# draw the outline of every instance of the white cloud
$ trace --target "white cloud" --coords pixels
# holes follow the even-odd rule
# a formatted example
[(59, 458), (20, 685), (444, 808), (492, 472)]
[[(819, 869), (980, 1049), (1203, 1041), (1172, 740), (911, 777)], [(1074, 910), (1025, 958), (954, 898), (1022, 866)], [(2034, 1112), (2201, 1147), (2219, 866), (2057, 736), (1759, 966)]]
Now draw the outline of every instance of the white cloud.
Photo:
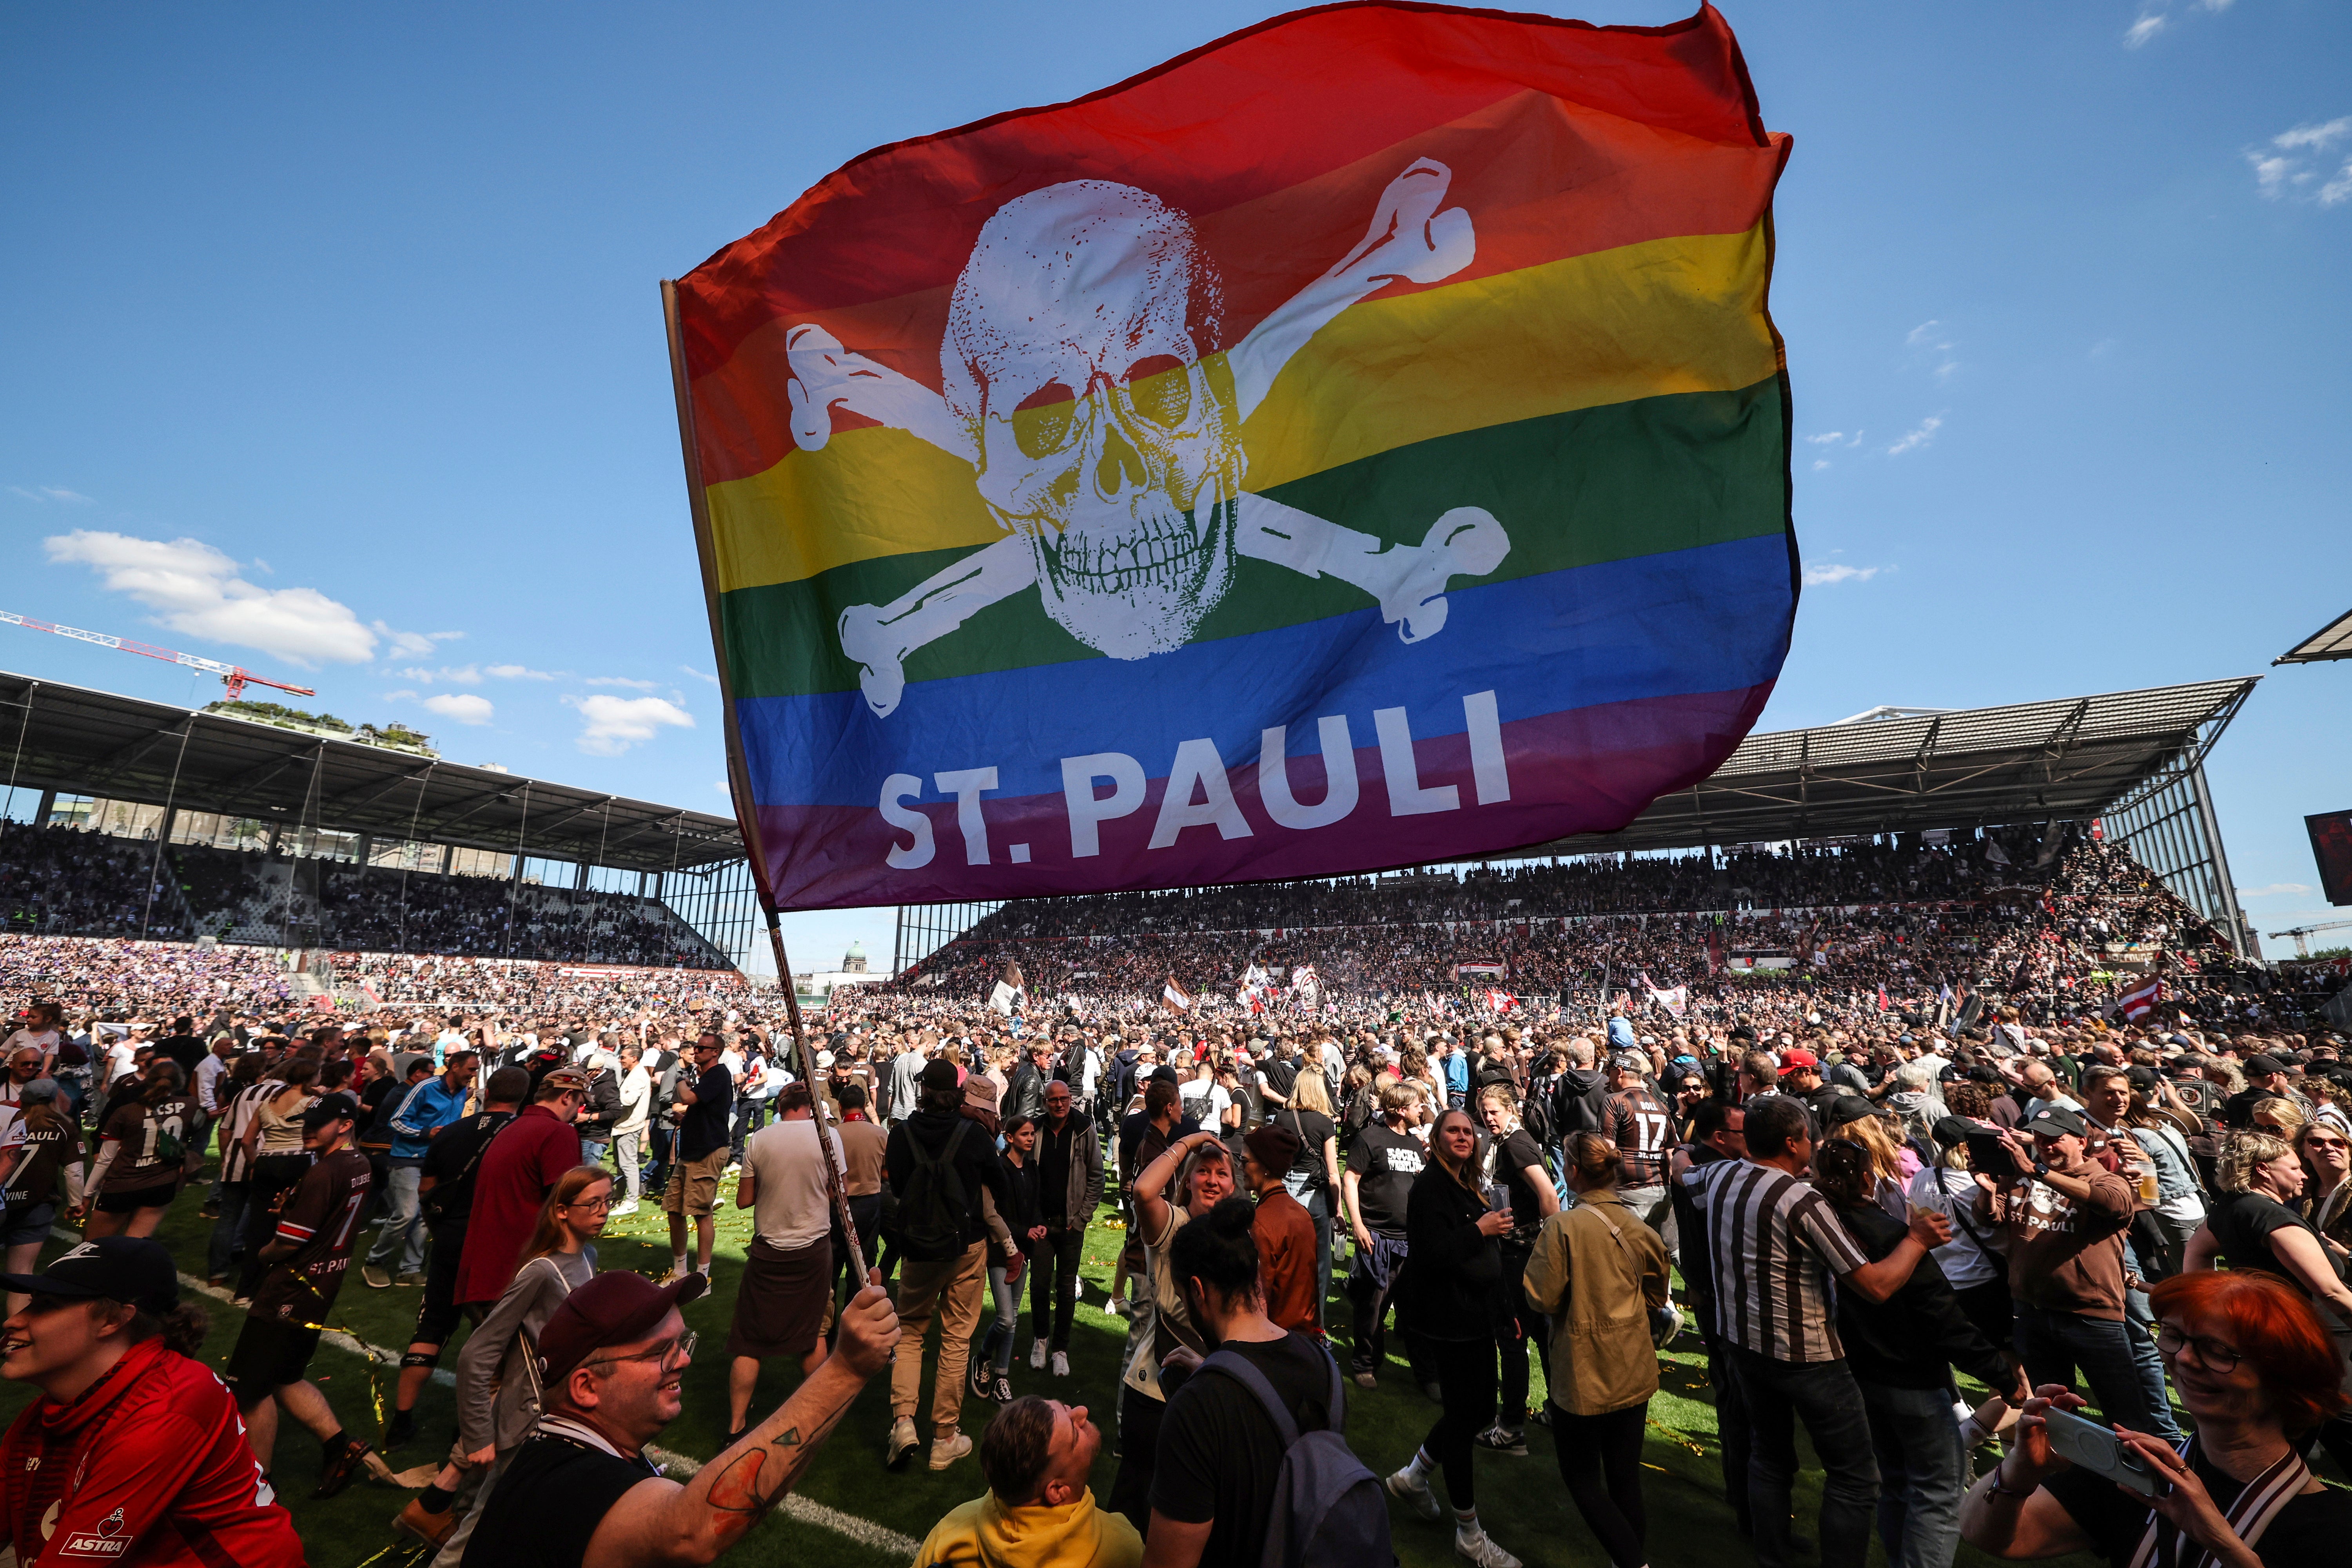
[(265, 652), (301, 666), (324, 661), (356, 663), (373, 657), (377, 638), (349, 607), (310, 587), (264, 589), (238, 576), (238, 563), (212, 546), (188, 537), (164, 542), (106, 531), (78, 530), (43, 542), (51, 561), (89, 565), (100, 574), (103, 585), (156, 611), (160, 625), (197, 637)]
[(696, 728), (694, 718), (677, 704), (659, 697), (622, 698), (602, 694), (581, 698), (566, 694), (562, 700), (580, 711), (585, 723), (576, 742), (582, 751), (599, 755), (619, 755), (634, 744), (653, 740), (663, 727)]
[(11, 485), (9, 489), (16, 495), (36, 502), (55, 501), (71, 505), (89, 505), (94, 503), (91, 498), (60, 487), (42, 486), (28, 488)]
[(714, 687), (719, 687), (720, 682), (716, 675), (689, 666), (680, 665), (677, 668), (693, 678), (705, 682)]
[(2301, 124), (2275, 136), (2266, 145), (2247, 150), (2244, 154), (2256, 177), (2258, 195), (2275, 201), (2289, 196), (2330, 207), (2352, 199), (2352, 156), (2346, 156), (2330, 178), (2327, 166), (2334, 162), (2338, 144), (2352, 139), (2352, 115), (2326, 121)]
[(1944, 421), (1940, 415), (1925, 418), (1920, 425), (1901, 437), (1887, 448), (1887, 455), (1892, 458), (1929, 445)]
[(443, 667), (436, 669), (418, 667), (404, 668), (393, 672), (402, 678), (428, 685), (437, 680), (458, 685), (479, 685), (483, 678), (482, 671), (471, 663), (458, 667)]
[(516, 664), (495, 664), (483, 667), (483, 673), (498, 679), (523, 679), (547, 681), (556, 679), (553, 674)]
[(1811, 465), (1812, 470), (1817, 472), (1830, 468), (1832, 465), (1828, 459), (1815, 459)]
[[(373, 629), (387, 639), (387, 655), (397, 658), (425, 658), (434, 655), (437, 642), (462, 638), (465, 633), (455, 631), (417, 633), (396, 630), (380, 619), (373, 622)], [(266, 572), (270, 570), (266, 563), (256, 562)]]
[[(1939, 320), (1931, 319), (1912, 329), (1905, 338), (1906, 346), (1925, 354), (1948, 356), (1957, 347), (1957, 342)], [(1934, 373), (1939, 380), (1948, 379), (1960, 368), (1960, 364), (1944, 356)]]
[(494, 706), (488, 700), (472, 693), (440, 693), (424, 699), (422, 705), (429, 710), (465, 725), (478, 726), (489, 723), (494, 714)]
[[(2173, 17), (2168, 7), (2169, 0), (2143, 0), (2139, 13), (2124, 36), (2123, 44), (2126, 48), (2137, 49), (2170, 26)], [(2229, 9), (2234, 0), (2187, 0), (2181, 8), (2200, 10), (2210, 14), (2219, 14)]]
[(1803, 437), (1807, 443), (1819, 446), (1824, 446), (1838, 443), (1844, 439), (1844, 433), (1839, 430)]
[(590, 687), (604, 687), (621, 688), (643, 691), (658, 689), (659, 683), (654, 681), (616, 677), (600, 677), (586, 679), (583, 683)]
[(2288, 152), (2306, 148), (2318, 152), (2326, 152), (2337, 142), (2352, 135), (2352, 116), (2344, 116), (2325, 123), (2298, 126), (2273, 138), (2273, 145)]
[(1828, 585), (1844, 582), (1867, 582), (1887, 568), (1875, 566), (1863, 567), (1838, 563), (1809, 565), (1803, 571), (1803, 584), (1808, 586)]
[(2240, 898), (2263, 898), (2305, 894), (2312, 890), (2308, 885), (2292, 882), (2282, 882), (2270, 884), (2256, 888), (2236, 889)]

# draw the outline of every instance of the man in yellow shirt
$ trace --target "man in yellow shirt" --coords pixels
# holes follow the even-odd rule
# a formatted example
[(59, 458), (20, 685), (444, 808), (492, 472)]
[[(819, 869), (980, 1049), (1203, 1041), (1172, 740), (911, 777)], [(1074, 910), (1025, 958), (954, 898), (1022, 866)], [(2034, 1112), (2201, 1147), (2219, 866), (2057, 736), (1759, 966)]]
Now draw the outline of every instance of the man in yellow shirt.
[(914, 1563), (915, 1568), (1138, 1568), (1143, 1559), (1143, 1539), (1126, 1517), (1097, 1507), (1087, 1479), (1101, 1444), (1100, 1431), (1087, 1419), (1087, 1408), (1026, 1395), (1009, 1404), (992, 1419), (981, 1442), (980, 1461), (990, 1489), (986, 1495), (951, 1510), (928, 1534)]

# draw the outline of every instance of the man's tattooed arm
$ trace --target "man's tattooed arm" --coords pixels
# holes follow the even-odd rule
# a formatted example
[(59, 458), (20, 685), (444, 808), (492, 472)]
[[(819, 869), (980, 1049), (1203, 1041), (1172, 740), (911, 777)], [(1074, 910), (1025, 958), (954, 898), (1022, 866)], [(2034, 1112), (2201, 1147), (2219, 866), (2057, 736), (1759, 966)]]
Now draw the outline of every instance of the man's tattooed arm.
[(861, 1291), (843, 1315), (843, 1332), (835, 1351), (775, 1412), (685, 1484), (650, 1478), (623, 1496), (596, 1528), (583, 1560), (583, 1568), (688, 1568), (714, 1562), (776, 1506), (803, 1474), (821, 1446), (873, 1375), (886, 1363), (899, 1332), (885, 1292), (870, 1287)]

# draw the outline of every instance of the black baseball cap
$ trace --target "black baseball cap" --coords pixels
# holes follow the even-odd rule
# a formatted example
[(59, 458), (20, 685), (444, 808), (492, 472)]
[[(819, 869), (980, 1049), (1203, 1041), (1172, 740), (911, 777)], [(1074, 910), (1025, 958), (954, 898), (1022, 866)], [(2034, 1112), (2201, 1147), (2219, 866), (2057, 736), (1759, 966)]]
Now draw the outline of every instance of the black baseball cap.
[(302, 1113), (302, 1125), (306, 1131), (314, 1131), (331, 1122), (343, 1120), (358, 1121), (361, 1107), (352, 1097), (347, 1094), (337, 1092), (321, 1096)]
[(2061, 1107), (2050, 1107), (2034, 1115), (2021, 1130), (2035, 1137), (2084, 1136), (2087, 1133), (2087, 1125), (2079, 1114)]
[(160, 1316), (178, 1305), (178, 1277), (171, 1256), (163, 1245), (150, 1238), (108, 1237), (84, 1242), (51, 1261), (45, 1271), (35, 1274), (4, 1274), (0, 1279), (10, 1290), (74, 1300), (112, 1300)]

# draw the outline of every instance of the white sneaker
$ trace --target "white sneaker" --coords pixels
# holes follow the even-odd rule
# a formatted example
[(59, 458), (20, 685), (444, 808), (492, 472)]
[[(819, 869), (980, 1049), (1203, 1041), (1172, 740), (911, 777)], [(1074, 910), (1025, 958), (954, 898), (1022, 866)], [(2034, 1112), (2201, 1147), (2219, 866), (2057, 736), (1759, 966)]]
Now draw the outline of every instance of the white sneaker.
[(632, 1199), (625, 1201), (610, 1211), (610, 1217), (619, 1217), (637, 1212), (640, 1206), (637, 1200)]
[(1047, 1344), (1042, 1338), (1033, 1341), (1029, 1360), (1032, 1369), (1042, 1370), (1046, 1366), (1047, 1355)]
[(1466, 1529), (1457, 1526), (1454, 1541), (1455, 1553), (1480, 1568), (1522, 1568), (1520, 1561), (1493, 1542), (1481, 1526), (1474, 1525)]
[(886, 1447), (886, 1468), (894, 1470), (900, 1469), (920, 1445), (914, 1422), (910, 1417), (901, 1416), (894, 1420)]
[[(973, 1439), (958, 1430), (949, 1437), (936, 1438), (932, 1446), (928, 1461), (929, 1468), (934, 1471), (944, 1470), (973, 1450)], [(1508, 1568), (1519, 1568), (1514, 1561)]]
[(1384, 1484), (1390, 1494), (1408, 1503), (1418, 1515), (1428, 1521), (1439, 1519), (1444, 1511), (1426, 1479), (1415, 1479), (1410, 1466), (1386, 1477)]
[(1066, 1378), (1070, 1374), (1066, 1353), (1056, 1350), (1050, 1354), (1050, 1366), (1051, 1375), (1059, 1378)]

